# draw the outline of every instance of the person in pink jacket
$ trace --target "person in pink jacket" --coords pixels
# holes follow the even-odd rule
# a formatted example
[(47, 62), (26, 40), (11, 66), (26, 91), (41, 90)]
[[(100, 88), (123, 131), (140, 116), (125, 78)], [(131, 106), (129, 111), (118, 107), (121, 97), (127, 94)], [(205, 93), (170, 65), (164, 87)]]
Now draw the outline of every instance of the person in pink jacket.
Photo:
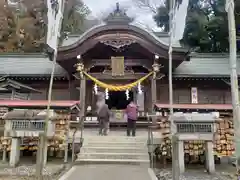
[(133, 137), (134, 136), (136, 135), (136, 124), (138, 113), (137, 114), (138, 110), (137, 106), (132, 100), (129, 105), (128, 103), (127, 109), (126, 107), (127, 121), (127, 136), (130, 136), (131, 133)]

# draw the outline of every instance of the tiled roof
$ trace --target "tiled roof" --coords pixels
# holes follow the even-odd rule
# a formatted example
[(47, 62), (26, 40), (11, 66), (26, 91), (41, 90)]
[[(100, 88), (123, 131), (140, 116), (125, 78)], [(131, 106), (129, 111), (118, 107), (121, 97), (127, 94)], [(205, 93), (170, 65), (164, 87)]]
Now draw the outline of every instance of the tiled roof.
[[(84, 33), (80, 34), (71, 35), (66, 39), (65, 39), (61, 45), (59, 50), (63, 50), (68, 48), (67, 47), (75, 44), (75, 45), (83, 41), (88, 38), (89, 38), (88, 35), (92, 34), (96, 34), (100, 32), (101, 31), (105, 31), (106, 29), (111, 30), (122, 29), (122, 30), (126, 29), (136, 31), (136, 32), (139, 31), (153, 38), (157, 43), (166, 47), (170, 46), (169, 45), (169, 37), (167, 33), (158, 32), (154, 32), (150, 31), (147, 29), (137, 25), (133, 23), (128, 24), (130, 25), (124, 26), (106, 25), (105, 23), (101, 23), (101, 24), (96, 25), (85, 31)], [(174, 42), (176, 43), (173, 43), (173, 48), (175, 48), (181, 51), (184, 51), (185, 53), (186, 49), (178, 42)]]
[[(34, 108), (39, 109), (46, 108), (48, 103), (48, 101), (46, 100), (1, 100), (0, 103), (0, 107), (18, 108)], [(70, 108), (79, 104), (79, 101), (69, 101), (65, 100), (67, 101), (52, 101), (51, 103), (51, 107), (54, 108)]]
[[(49, 60), (47, 56), (43, 54), (1, 54), (0, 57), (0, 75), (21, 76), (50, 76), (51, 74), (53, 62)], [(55, 76), (63, 76), (67, 73), (66, 72), (59, 64), (56, 64), (55, 71)]]
[(20, 89), (24, 89), (25, 91), (36, 92), (41, 93), (41, 91), (39, 91), (36, 89), (32, 88), (32, 87), (25, 84), (20, 83), (16, 81), (6, 78), (3, 82), (0, 83), (0, 88), (3, 88), (8, 89), (8, 85), (9, 86), (12, 88), (20, 90)]
[[(10, 120), (42, 120), (46, 119), (47, 114), (46, 110), (40, 110), (22, 109), (14, 109), (4, 114), (3, 119)], [(58, 116), (59, 118), (59, 114), (54, 111), (50, 113), (49, 118), (50, 119), (52, 120), (57, 118)]]
[[(217, 110), (232, 110), (232, 105), (230, 104), (173, 104), (173, 109), (197, 109), (201, 110), (199, 109)], [(155, 104), (156, 107), (160, 109), (169, 109), (170, 107), (170, 105), (168, 104), (162, 104), (159, 103)]]
[[(173, 75), (176, 77), (204, 77), (204, 76), (208, 77), (212, 76), (213, 77), (230, 77), (229, 58), (228, 54), (192, 54), (190, 57), (190, 61), (184, 61), (174, 70)], [(47, 56), (43, 54), (26, 54), (22, 55), (16, 54), (8, 54), (4, 55), (0, 55), (0, 75), (21, 76), (50, 76), (52, 69), (52, 64), (53, 62), (49, 60)], [(55, 76), (66, 76), (66, 71), (58, 64), (56, 64), (55, 72)], [(240, 75), (240, 67), (239, 62), (237, 66), (238, 75)], [(238, 62), (240, 61), (240, 57), (238, 57)]]
[[(230, 76), (229, 54), (194, 54), (190, 56), (190, 61), (186, 61), (180, 64), (173, 73), (175, 77), (176, 76), (186, 77), (189, 76), (201, 76), (199, 77), (208, 76), (215, 76), (213, 77), (223, 76), (227, 77)], [(240, 58), (238, 57), (237, 71), (240, 76)]]

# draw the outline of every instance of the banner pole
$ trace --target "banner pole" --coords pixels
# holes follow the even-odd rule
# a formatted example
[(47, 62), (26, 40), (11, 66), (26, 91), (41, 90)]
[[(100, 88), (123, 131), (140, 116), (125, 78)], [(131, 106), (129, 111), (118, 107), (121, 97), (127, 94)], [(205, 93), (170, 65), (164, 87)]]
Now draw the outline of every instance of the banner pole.
[(172, 117), (174, 112), (173, 109), (173, 91), (172, 72), (172, 50), (173, 32), (174, 28), (173, 23), (174, 8), (175, 4), (175, 0), (170, 0), (170, 5), (169, 24), (170, 35), (169, 40), (169, 106), (170, 114), (169, 118), (171, 122), (171, 126), (172, 144), (172, 179), (175, 180), (179, 180), (180, 176), (179, 165), (178, 160), (179, 158), (177, 152), (178, 146), (176, 137), (176, 130), (174, 122)]
[[(45, 165), (45, 161), (47, 161), (48, 160), (44, 158), (47, 158), (47, 150), (45, 150), (48, 146), (48, 133), (47, 135), (48, 129), (48, 124), (50, 117), (50, 112), (52, 97), (52, 89), (55, 71), (57, 56), (58, 50), (57, 52), (59, 42), (59, 38), (61, 31), (62, 24), (63, 18), (64, 9), (65, 5), (65, 0), (61, 0), (62, 2), (62, 9), (60, 9), (62, 17), (60, 19), (58, 30), (58, 31), (54, 33), (58, 33), (57, 36), (56, 42), (57, 48), (56, 46), (54, 50), (53, 59), (52, 70), (49, 85), (48, 96), (48, 100), (46, 112), (46, 116), (44, 126), (44, 132), (39, 135), (40, 137), (39, 149), (37, 161), (36, 173), (37, 177), (39, 180), (43, 180), (43, 170)], [(49, 27), (49, 23), (48, 21), (48, 25)]]
[(233, 115), (235, 143), (236, 167), (236, 168), (238, 176), (240, 176), (239, 172), (240, 158), (240, 114), (239, 93), (238, 77), (237, 70), (237, 50), (236, 27), (235, 22), (234, 5), (234, 1), (232, 0), (226, 0), (226, 9), (228, 16), (229, 39), (229, 55), (230, 61), (229, 61), (231, 72), (231, 76), (230, 74), (231, 80), (231, 91), (232, 97)]

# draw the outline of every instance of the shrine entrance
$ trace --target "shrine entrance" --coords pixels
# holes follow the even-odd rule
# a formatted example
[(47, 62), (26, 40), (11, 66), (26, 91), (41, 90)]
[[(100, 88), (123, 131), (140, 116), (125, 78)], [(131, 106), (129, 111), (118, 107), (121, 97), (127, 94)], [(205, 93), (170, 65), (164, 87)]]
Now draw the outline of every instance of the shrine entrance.
[(110, 98), (106, 99), (106, 104), (108, 105), (109, 109), (114, 110), (122, 110), (126, 109), (127, 105), (132, 101), (134, 100), (133, 95), (133, 91), (129, 91), (129, 97), (127, 97), (126, 92), (127, 91), (110, 91), (109, 93), (109, 97)]
[[(115, 115), (117, 120), (123, 119), (120, 115), (120, 110), (124, 114), (122, 110), (126, 108), (127, 104), (132, 100), (139, 106), (139, 117), (146, 119), (146, 113), (154, 111), (154, 106), (157, 101), (157, 81), (163, 78), (168, 72), (168, 43), (165, 38), (156, 35), (132, 24), (133, 19), (127, 16), (125, 12), (118, 7), (114, 12), (110, 13), (108, 17), (104, 20), (104, 24), (95, 27), (88, 30), (70, 43), (70, 38), (68, 45), (59, 48), (57, 62), (61, 66), (67, 71), (70, 77), (74, 75), (71, 83), (74, 92), (74, 86), (80, 88), (80, 98), (78, 91), (76, 96), (80, 101), (82, 110), (79, 116), (84, 117), (86, 109), (91, 110), (94, 115), (96, 103), (95, 92), (101, 88), (101, 92), (108, 92), (106, 102), (112, 111), (116, 111)], [(186, 57), (188, 50), (184, 49), (179, 45), (174, 45), (172, 58), (173, 60), (173, 68), (176, 68)], [(129, 98), (126, 97), (128, 93)]]

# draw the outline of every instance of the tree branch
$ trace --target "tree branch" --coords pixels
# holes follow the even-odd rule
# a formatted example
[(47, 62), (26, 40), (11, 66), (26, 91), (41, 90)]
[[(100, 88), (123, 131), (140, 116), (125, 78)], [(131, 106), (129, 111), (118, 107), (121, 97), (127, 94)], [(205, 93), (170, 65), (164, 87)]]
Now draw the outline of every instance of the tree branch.
[(151, 11), (152, 13), (157, 14), (157, 10), (159, 5), (160, 4), (163, 4), (164, 2), (164, 0), (160, 0), (160, 2), (159, 4), (155, 2), (157, 1), (155, 1), (151, 2), (151, 0), (133, 0), (134, 3), (141, 9), (146, 9)]

